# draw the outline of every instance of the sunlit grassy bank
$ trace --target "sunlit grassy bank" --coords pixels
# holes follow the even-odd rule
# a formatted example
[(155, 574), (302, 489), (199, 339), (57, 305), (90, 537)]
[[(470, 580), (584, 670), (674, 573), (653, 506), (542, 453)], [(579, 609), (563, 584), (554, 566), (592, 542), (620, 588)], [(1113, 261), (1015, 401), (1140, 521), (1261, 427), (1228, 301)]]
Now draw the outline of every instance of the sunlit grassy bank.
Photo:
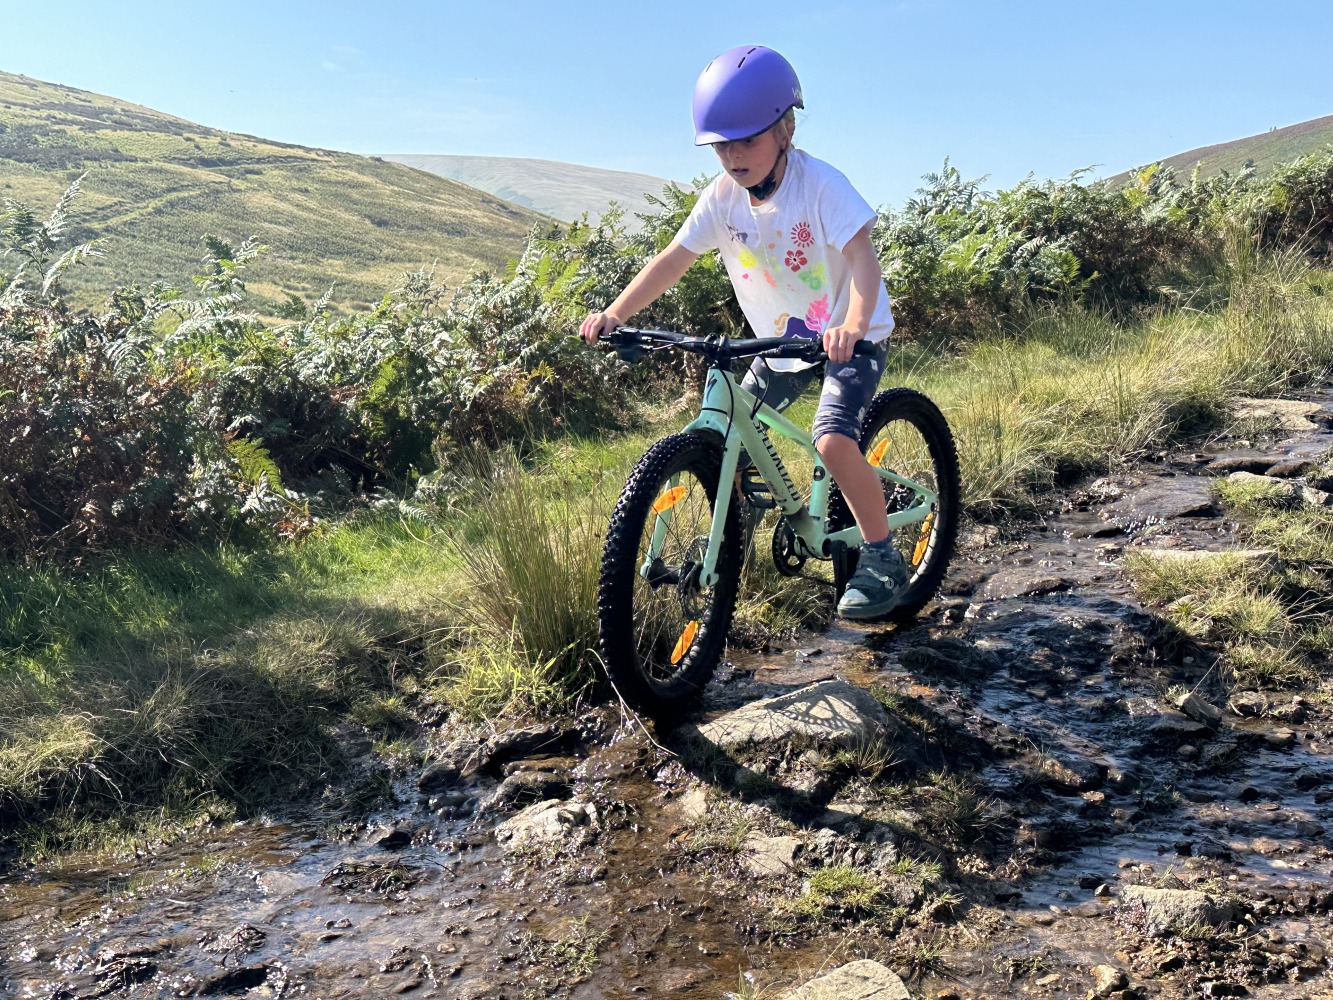
[(1333, 297), (1324, 294), (1321, 279), (1302, 273), (1285, 281), (1276, 273), (1238, 287), (1227, 307), (1214, 311), (1175, 310), (1129, 325), (1082, 309), (1050, 309), (1008, 334), (984, 339), (971, 350), (948, 359), (908, 349), (899, 354), (898, 376), (934, 397), (946, 413), (957, 440), (966, 499), (973, 515), (990, 516), (1023, 509), (1040, 490), (1083, 473), (1099, 470), (1189, 433), (1215, 428), (1229, 420), (1229, 402), (1237, 396), (1286, 393), (1333, 369)]
[[(685, 409), (650, 408), (635, 430), (601, 438), (548, 440), (520, 463), (492, 458), (403, 506), (390, 505), (306, 540), (258, 553), (229, 548), (114, 557), (83, 571), (5, 569), (0, 578), (0, 818), (9, 825), (67, 810), (89, 817), (135, 808), (242, 810), (332, 777), (341, 762), (339, 731), (361, 726), (387, 749), (413, 729), (417, 715), (440, 708), (467, 721), (511, 720), (569, 710), (596, 689), (594, 596), (602, 532), (623, 477), (648, 442), (686, 422)], [(1049, 486), (1228, 422), (1233, 397), (1286, 392), (1333, 370), (1333, 302), (1319, 276), (1303, 270), (1258, 267), (1231, 280), (1224, 305), (1207, 310), (1181, 308), (1128, 323), (1078, 307), (1045, 309), (950, 356), (917, 343), (898, 347), (886, 381), (917, 386), (941, 403), (957, 436), (969, 512), (985, 519), (1020, 513)], [(761, 565), (751, 570), (736, 638), (751, 641), (819, 619), (819, 584), (784, 581)], [(1327, 643), (1327, 636), (1248, 616), (1251, 650)], [(1260, 522), (1255, 530), (1297, 555), (1328, 527)], [(1256, 582), (1245, 597), (1256, 614), (1267, 592)]]

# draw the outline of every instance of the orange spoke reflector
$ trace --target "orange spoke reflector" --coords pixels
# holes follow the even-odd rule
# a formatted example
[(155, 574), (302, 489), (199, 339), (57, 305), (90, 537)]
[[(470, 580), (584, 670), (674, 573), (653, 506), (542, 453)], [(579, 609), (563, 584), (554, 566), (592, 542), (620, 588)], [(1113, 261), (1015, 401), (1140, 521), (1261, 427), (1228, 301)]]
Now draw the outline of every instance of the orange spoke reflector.
[(873, 466), (879, 466), (884, 458), (889, 446), (889, 440), (885, 439), (878, 444), (867, 457), (868, 462)]
[(927, 549), (935, 515), (932, 511), (923, 521), (921, 534), (914, 551), (912, 561), (912, 567), (918, 566), (924, 557)]
[(672, 664), (678, 663), (688, 651), (698, 632), (699, 623), (696, 619), (688, 623), (678, 640), (672, 652), (671, 659)]
[(689, 492), (685, 486), (677, 486), (666, 491), (655, 501), (651, 509), (654, 514), (660, 514), (677, 504)]

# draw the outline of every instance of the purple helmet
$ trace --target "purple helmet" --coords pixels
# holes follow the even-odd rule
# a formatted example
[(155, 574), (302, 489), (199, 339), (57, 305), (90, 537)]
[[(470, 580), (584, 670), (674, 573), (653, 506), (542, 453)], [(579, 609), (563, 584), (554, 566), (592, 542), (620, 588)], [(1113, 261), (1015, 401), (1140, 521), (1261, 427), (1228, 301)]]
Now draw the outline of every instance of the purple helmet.
[(711, 61), (697, 80), (693, 97), (693, 118), (696, 130), (696, 145), (748, 138), (763, 132), (772, 126), (792, 107), (804, 108), (800, 83), (790, 63), (776, 51), (762, 46), (741, 46), (729, 50)]

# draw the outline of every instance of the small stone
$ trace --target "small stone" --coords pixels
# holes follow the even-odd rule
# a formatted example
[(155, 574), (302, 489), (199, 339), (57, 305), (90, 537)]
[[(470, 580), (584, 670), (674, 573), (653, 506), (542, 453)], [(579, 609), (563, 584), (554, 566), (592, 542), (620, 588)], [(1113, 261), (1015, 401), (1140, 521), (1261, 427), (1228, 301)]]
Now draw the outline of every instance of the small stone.
[(1261, 796), (1260, 791), (1254, 786), (1248, 783), (1240, 782), (1229, 787), (1228, 792), (1228, 797), (1244, 803), (1248, 803), (1258, 800)]
[(1125, 989), (1129, 984), (1129, 978), (1124, 971), (1114, 966), (1104, 964), (1095, 966), (1091, 969), (1093, 980), (1093, 997), (1105, 998), (1118, 991)]
[(1280, 462), (1267, 470), (1266, 475), (1282, 478), (1294, 478), (1306, 475), (1317, 467), (1315, 462), (1307, 459), (1299, 459)]
[(1232, 695), (1229, 701), (1228, 706), (1232, 712), (1243, 717), (1257, 717), (1262, 715), (1268, 710), (1268, 700), (1262, 694), (1252, 691), (1242, 691)]
[(1041, 762), (1041, 773), (1046, 784), (1058, 791), (1077, 793), (1094, 790), (1101, 786), (1106, 776), (1106, 769), (1093, 762), (1081, 758), (1048, 756)]
[(1053, 986), (1061, 980), (1061, 976), (1057, 973), (1053, 973), (1039, 978), (1033, 984), (1039, 987), (1046, 987)]
[(1210, 727), (1181, 713), (1168, 710), (1156, 717), (1149, 725), (1149, 730), (1152, 735), (1160, 739), (1177, 739), (1184, 740), (1205, 735), (1210, 732)]
[(447, 789), (457, 782), (461, 776), (461, 771), (453, 762), (443, 761), (432, 764), (424, 770), (418, 780), (418, 789), (423, 792), (433, 792)]
[(1241, 984), (1221, 981), (1201, 982), (1203, 996), (1211, 998), (1216, 997), (1242, 997), (1250, 995), (1248, 989)]
[(1193, 692), (1188, 692), (1171, 699), (1173, 706), (1195, 720), (1214, 727), (1220, 724), (1222, 717), (1222, 710), (1208, 702)]
[(1292, 748), (1296, 741), (1296, 735), (1292, 730), (1286, 729), (1276, 729), (1272, 731), (1264, 734), (1264, 739), (1267, 744), (1275, 748), (1284, 750)]
[(399, 850), (407, 846), (411, 843), (413, 832), (410, 827), (393, 825), (376, 828), (370, 832), (367, 839), (376, 846), (386, 850)]

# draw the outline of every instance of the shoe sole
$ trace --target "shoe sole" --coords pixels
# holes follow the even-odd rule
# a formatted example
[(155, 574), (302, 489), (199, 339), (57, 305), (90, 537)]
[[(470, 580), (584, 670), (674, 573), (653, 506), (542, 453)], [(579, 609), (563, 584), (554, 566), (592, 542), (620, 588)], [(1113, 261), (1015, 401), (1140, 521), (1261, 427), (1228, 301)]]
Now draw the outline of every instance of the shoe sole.
[(896, 598), (885, 606), (868, 606), (846, 609), (839, 607), (836, 611), (837, 615), (845, 619), (861, 621), (881, 619), (889, 615), (899, 605), (900, 601)]

